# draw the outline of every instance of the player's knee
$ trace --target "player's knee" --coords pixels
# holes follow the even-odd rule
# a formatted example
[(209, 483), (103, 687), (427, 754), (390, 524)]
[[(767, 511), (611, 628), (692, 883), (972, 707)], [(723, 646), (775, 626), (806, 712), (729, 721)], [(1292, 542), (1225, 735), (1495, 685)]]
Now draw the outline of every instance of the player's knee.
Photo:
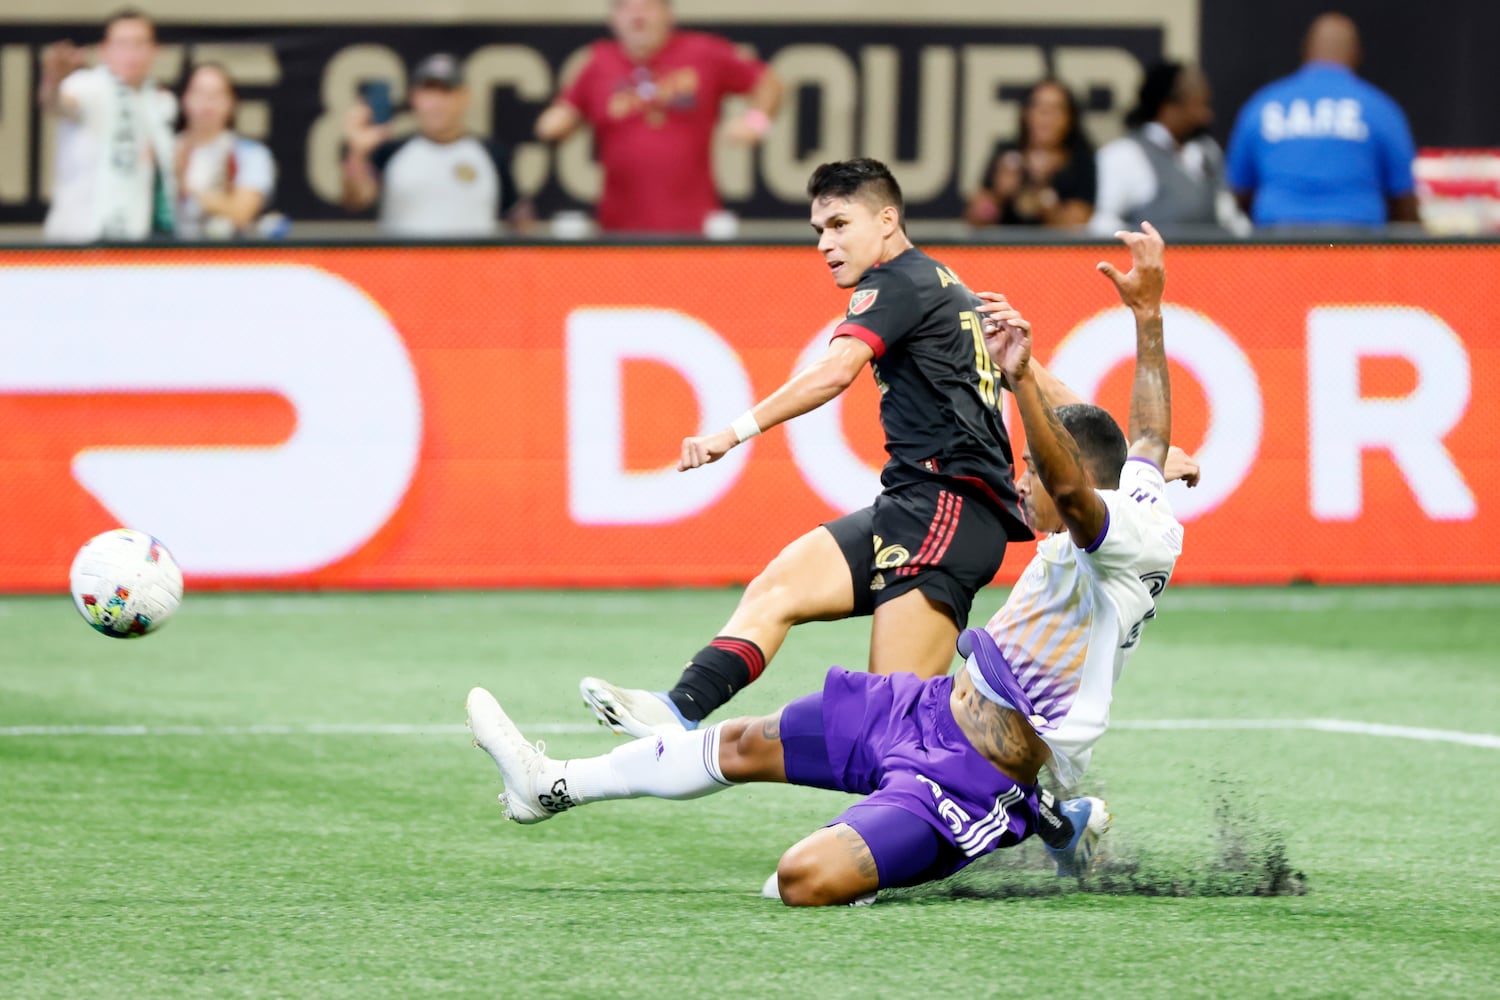
[(827, 865), (820, 860), (816, 851), (803, 844), (796, 844), (781, 857), (777, 871), (779, 893), (782, 901), (787, 906), (806, 907), (840, 905), (848, 902), (858, 894), (845, 886), (840, 885), (837, 878), (830, 876)]
[(739, 608), (752, 610), (759, 616), (775, 618), (789, 618), (794, 610), (795, 589), (792, 585), (794, 576), (778, 557), (750, 582), (743, 593)]

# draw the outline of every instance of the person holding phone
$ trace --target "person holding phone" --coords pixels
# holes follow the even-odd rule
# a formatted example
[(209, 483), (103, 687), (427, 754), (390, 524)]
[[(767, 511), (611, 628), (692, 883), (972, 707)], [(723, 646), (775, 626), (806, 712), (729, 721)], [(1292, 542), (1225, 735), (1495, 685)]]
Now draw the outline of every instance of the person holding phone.
[(500, 234), (502, 216), (519, 229), (529, 220), (529, 208), (519, 198), (510, 171), (511, 152), (504, 146), (471, 134), (465, 121), (470, 97), (457, 58), (440, 52), (420, 61), (411, 74), (410, 107), (416, 131), (400, 135), (393, 130), (394, 103), (389, 82), (369, 81), (361, 88), (361, 98), (346, 118), (342, 202), (350, 211), (363, 211), (378, 203), (378, 218), (381, 235), (413, 239), (483, 238)]

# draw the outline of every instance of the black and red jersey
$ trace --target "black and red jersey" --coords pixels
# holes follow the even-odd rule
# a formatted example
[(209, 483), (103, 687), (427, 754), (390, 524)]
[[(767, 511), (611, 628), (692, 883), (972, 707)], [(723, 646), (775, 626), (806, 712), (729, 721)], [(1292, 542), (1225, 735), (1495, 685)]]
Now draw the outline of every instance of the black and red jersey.
[(1001, 513), (1009, 540), (1033, 538), (1022, 517), (1014, 482), (1012, 451), (1000, 410), (1001, 370), (991, 362), (984, 343), (978, 306), (982, 303), (951, 270), (915, 247), (866, 271), (853, 293), (844, 319), (834, 336), (855, 336), (876, 353), (872, 366), (881, 396), (880, 413), (889, 459), (882, 472), (882, 483), (888, 490), (916, 481), (937, 481), (977, 496)]

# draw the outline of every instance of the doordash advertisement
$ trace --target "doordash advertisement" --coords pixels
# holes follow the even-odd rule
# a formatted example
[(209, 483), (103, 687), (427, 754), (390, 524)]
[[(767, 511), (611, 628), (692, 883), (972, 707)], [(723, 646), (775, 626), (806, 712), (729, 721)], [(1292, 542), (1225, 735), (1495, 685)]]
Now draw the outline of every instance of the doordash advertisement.
[[(12, 542), (0, 551), (0, 589), (57, 591), (79, 544), (115, 525), (149, 530), (173, 550), (193, 586), (258, 589), (721, 585), (748, 580), (792, 538), (875, 497), (883, 454), (873, 374), (824, 407), (751, 440), (714, 465), (681, 474), (674, 467), (684, 436), (722, 428), (822, 350), (848, 303), (811, 247), (518, 247), (46, 251), (0, 253), (0, 511)], [(1196, 490), (1174, 483), (1171, 501), (1187, 527), (1179, 583), (1500, 581), (1500, 343), (1489, 290), (1500, 267), (1500, 246), (1169, 247), (1165, 330), (1174, 388), (1174, 441), (1197, 456), (1204, 471)], [(1123, 247), (926, 247), (973, 289), (1002, 291), (1033, 322), (1037, 355), (1065, 382), (1127, 423), (1134, 325), (1095, 262), (1129, 262)], [(1013, 544), (999, 578), (1014, 579), (1032, 548)]]

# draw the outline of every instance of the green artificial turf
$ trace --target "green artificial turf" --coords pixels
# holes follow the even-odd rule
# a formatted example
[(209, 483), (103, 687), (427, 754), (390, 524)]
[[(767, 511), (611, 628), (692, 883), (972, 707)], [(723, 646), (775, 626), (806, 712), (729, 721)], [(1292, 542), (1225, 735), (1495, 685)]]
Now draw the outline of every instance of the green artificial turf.
[[(467, 688), (483, 683), (558, 756), (607, 752), (616, 738), (590, 727), (575, 688), (589, 672), (627, 684), (666, 686), (733, 608), (734, 592), (545, 592), (247, 597), (191, 595), (177, 621), (145, 640), (114, 642), (91, 633), (64, 599), (0, 598), (0, 995), (7, 997), (1089, 996), (1495, 996), (1500, 982), (1500, 588), (1171, 590), (1117, 691), (1114, 728), (1098, 746), (1086, 787), (1109, 798), (1116, 821), (1100, 873), (1083, 884), (1053, 878), (1034, 847), (992, 856), (945, 884), (885, 894), (876, 907), (794, 912), (756, 895), (782, 850), (844, 808), (846, 796), (786, 787), (740, 787), (700, 801), (600, 803), (528, 829), (501, 821), (498, 774), (460, 729)], [(857, 621), (799, 628), (765, 677), (735, 703), (743, 714), (765, 712), (816, 687), (827, 663), (864, 664), (869, 626)], [(1441, 731), (1426, 739), (1302, 727), (1328, 719)], [(975, 617), (998, 605), (1004, 592), (980, 596)], [(1204, 728), (1153, 729), (1169, 719)]]

